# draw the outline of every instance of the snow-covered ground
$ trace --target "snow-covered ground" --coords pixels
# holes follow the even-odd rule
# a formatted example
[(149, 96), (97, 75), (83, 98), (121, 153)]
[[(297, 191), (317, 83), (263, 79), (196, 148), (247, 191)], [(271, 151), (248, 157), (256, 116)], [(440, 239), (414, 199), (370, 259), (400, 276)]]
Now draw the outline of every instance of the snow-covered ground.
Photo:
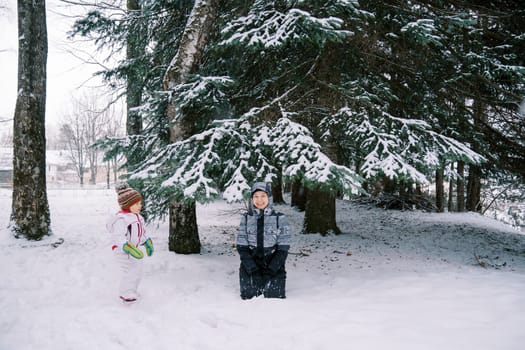
[[(117, 298), (117, 273), (104, 226), (106, 217), (117, 210), (114, 190), (49, 190), (49, 197), (54, 235), (40, 242), (13, 239), (6, 227), (11, 210), (11, 190), (0, 189), (0, 350), (167, 349), (265, 349), (327, 349), (510, 350), (525, 349), (525, 237), (500, 223), (475, 214), (433, 214), (418, 212), (386, 211), (345, 201), (338, 202), (338, 222), (343, 234), (338, 236), (300, 235), (303, 215), (287, 206), (276, 207), (288, 215), (294, 234), (288, 263), (287, 300), (255, 299), (243, 302), (238, 295), (238, 257), (234, 248), (239, 205), (229, 205), (221, 201), (198, 206), (198, 223), (203, 246), (201, 255), (177, 255), (167, 250), (167, 223), (148, 226), (156, 248), (155, 254), (145, 261), (145, 273), (140, 290), (143, 298), (135, 305), (123, 305)], [(54, 247), (61, 237), (65, 242)]]

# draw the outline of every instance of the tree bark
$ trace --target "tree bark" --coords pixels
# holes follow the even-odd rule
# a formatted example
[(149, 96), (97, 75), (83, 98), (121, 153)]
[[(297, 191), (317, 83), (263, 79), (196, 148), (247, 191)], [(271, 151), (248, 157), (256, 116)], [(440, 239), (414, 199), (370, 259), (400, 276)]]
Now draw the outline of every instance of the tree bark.
[[(467, 192), (466, 209), (470, 211), (482, 212), (481, 203), (481, 180), (482, 174), (481, 167), (476, 165), (471, 165), (469, 168), (469, 172), (467, 186)], [(482, 103), (480, 98), (475, 98), (473, 105), (473, 111), (475, 130), (486, 121), (486, 118), (484, 110), (484, 104)], [(474, 151), (479, 152), (481, 147), (477, 141), (474, 141), (472, 147)]]
[[(189, 76), (198, 66), (210, 32), (217, 14), (218, 0), (196, 0), (183, 33), (177, 53), (170, 63), (163, 80), (164, 90), (171, 91), (176, 85), (186, 82)], [(169, 250), (174, 252), (187, 254), (200, 252), (200, 243), (196, 215), (196, 206), (194, 201), (181, 201), (171, 197), (170, 206)], [(170, 129), (170, 141), (174, 143), (189, 137), (194, 133), (194, 118), (177, 119), (178, 113), (176, 104), (172, 102), (168, 104), (167, 111), (168, 118), (172, 125)]]
[[(339, 235), (340, 231), (336, 224), (336, 199), (337, 193), (334, 191), (321, 191), (321, 187), (309, 188), (303, 226), (303, 233), (314, 232), (318, 232), (324, 235), (331, 232)], [(338, 44), (327, 44), (320, 52), (321, 57), (317, 71), (315, 73), (315, 78), (322, 82), (314, 102), (320, 109), (324, 115), (330, 114), (342, 107), (342, 101), (338, 101), (338, 95), (334, 93), (332, 89), (327, 87), (332, 83), (336, 84), (340, 82), (341, 76), (333, 67), (339, 65), (343, 59)], [(339, 164), (339, 153), (336, 139), (332, 136), (322, 141), (322, 150), (334, 163)], [(315, 136), (316, 134), (320, 140), (320, 131), (316, 121), (312, 127)]]
[(443, 167), (441, 167), (436, 170), (436, 176), (435, 180), (436, 184), (435, 183), (436, 189), (436, 204), (437, 212), (444, 212), (444, 171)]
[(272, 183), (272, 192), (273, 202), (276, 204), (285, 204), (282, 187), (282, 176), (281, 169), (279, 169), (277, 175), (275, 179)]
[(169, 250), (181, 254), (189, 254), (201, 252), (200, 251), (201, 244), (199, 239), (197, 221), (195, 213), (196, 211), (196, 206), (195, 202), (183, 203), (185, 202), (173, 202), (170, 206), (170, 219), (169, 246)]
[(336, 223), (336, 195), (317, 189), (309, 189), (302, 233), (320, 233), (322, 236), (330, 233), (339, 234), (341, 232)]
[(479, 166), (475, 166), (471, 165), (469, 168), (469, 172), (467, 184), (467, 194), (466, 207), (467, 211), (481, 212), (481, 195), (480, 197), (481, 189), (481, 170)]
[[(132, 109), (141, 105), (142, 98), (143, 74), (136, 65), (127, 71), (127, 81), (126, 94), (127, 110), (126, 127), (127, 135), (140, 135), (143, 129), (142, 120), (139, 114)], [(127, 0), (127, 10), (129, 14), (130, 22), (130, 30), (127, 35), (126, 57), (128, 61), (138, 60), (143, 55), (146, 41), (143, 37), (143, 34), (137, 20), (141, 12), (141, 7), (139, 1), (135, 0)]]
[(465, 195), (464, 174), (464, 165), (465, 165), (463, 161), (459, 161), (458, 163), (457, 170), (458, 175), (457, 184), (457, 211), (460, 212), (464, 212), (465, 210)]
[[(454, 202), (453, 198), (454, 190), (454, 186), (455, 182), (453, 177), (450, 177), (449, 181), (448, 196), (448, 201), (447, 206), (448, 212), (453, 212), (454, 210)], [(451, 167), (453, 170), (454, 165), (452, 163)]]
[(47, 68), (47, 34), (45, 0), (18, 0), (18, 36), (19, 40), (18, 61), (18, 95), (14, 114), (13, 161), (13, 180), (12, 211), (10, 219), (10, 227), (15, 237), (23, 236), (29, 239), (38, 240), (52, 233), (50, 227), (50, 217), (46, 184), (46, 150), (45, 127), (46, 80)]

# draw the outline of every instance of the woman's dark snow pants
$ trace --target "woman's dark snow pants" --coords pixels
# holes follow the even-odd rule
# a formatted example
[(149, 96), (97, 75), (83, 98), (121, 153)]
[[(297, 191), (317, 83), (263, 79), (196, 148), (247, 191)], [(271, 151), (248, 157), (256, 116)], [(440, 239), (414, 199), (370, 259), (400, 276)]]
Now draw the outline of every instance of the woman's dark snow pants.
[(251, 274), (247, 273), (245, 269), (241, 266), (239, 270), (240, 286), (241, 299), (249, 299), (262, 295), (266, 298), (286, 298), (285, 293), (286, 271), (282, 267), (275, 275), (265, 274), (258, 270)]

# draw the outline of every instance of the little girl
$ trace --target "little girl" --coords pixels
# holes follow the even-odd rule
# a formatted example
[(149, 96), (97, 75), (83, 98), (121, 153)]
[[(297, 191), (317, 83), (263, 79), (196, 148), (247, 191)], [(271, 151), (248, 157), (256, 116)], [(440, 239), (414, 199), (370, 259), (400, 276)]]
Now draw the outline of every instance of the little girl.
[(120, 299), (125, 302), (133, 302), (137, 300), (138, 296), (137, 289), (142, 277), (142, 259), (144, 255), (140, 247), (144, 246), (147, 255), (151, 256), (153, 252), (153, 244), (151, 239), (146, 234), (144, 220), (140, 213), (142, 206), (142, 196), (135, 190), (126, 183), (121, 183), (116, 185), (116, 189), (118, 196), (118, 203), (121, 210), (108, 219), (106, 226), (108, 231), (111, 235), (112, 243), (112, 250), (114, 251), (121, 270), (121, 277), (119, 291)]

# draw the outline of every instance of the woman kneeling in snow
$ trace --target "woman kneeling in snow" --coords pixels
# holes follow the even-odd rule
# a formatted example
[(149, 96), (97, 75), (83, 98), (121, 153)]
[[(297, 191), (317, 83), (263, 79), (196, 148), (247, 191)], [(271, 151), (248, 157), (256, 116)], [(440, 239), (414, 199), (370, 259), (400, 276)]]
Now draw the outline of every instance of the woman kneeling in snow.
[(240, 283), (240, 294), (242, 299), (248, 299), (262, 295), (267, 298), (285, 298), (285, 285), (286, 275), (285, 264), (290, 244), (290, 230), (284, 215), (273, 210), (270, 186), (262, 181), (253, 185), (251, 191), (251, 199), (248, 212), (242, 215), (237, 237), (237, 249), (239, 253), (241, 262), (239, 271)]

